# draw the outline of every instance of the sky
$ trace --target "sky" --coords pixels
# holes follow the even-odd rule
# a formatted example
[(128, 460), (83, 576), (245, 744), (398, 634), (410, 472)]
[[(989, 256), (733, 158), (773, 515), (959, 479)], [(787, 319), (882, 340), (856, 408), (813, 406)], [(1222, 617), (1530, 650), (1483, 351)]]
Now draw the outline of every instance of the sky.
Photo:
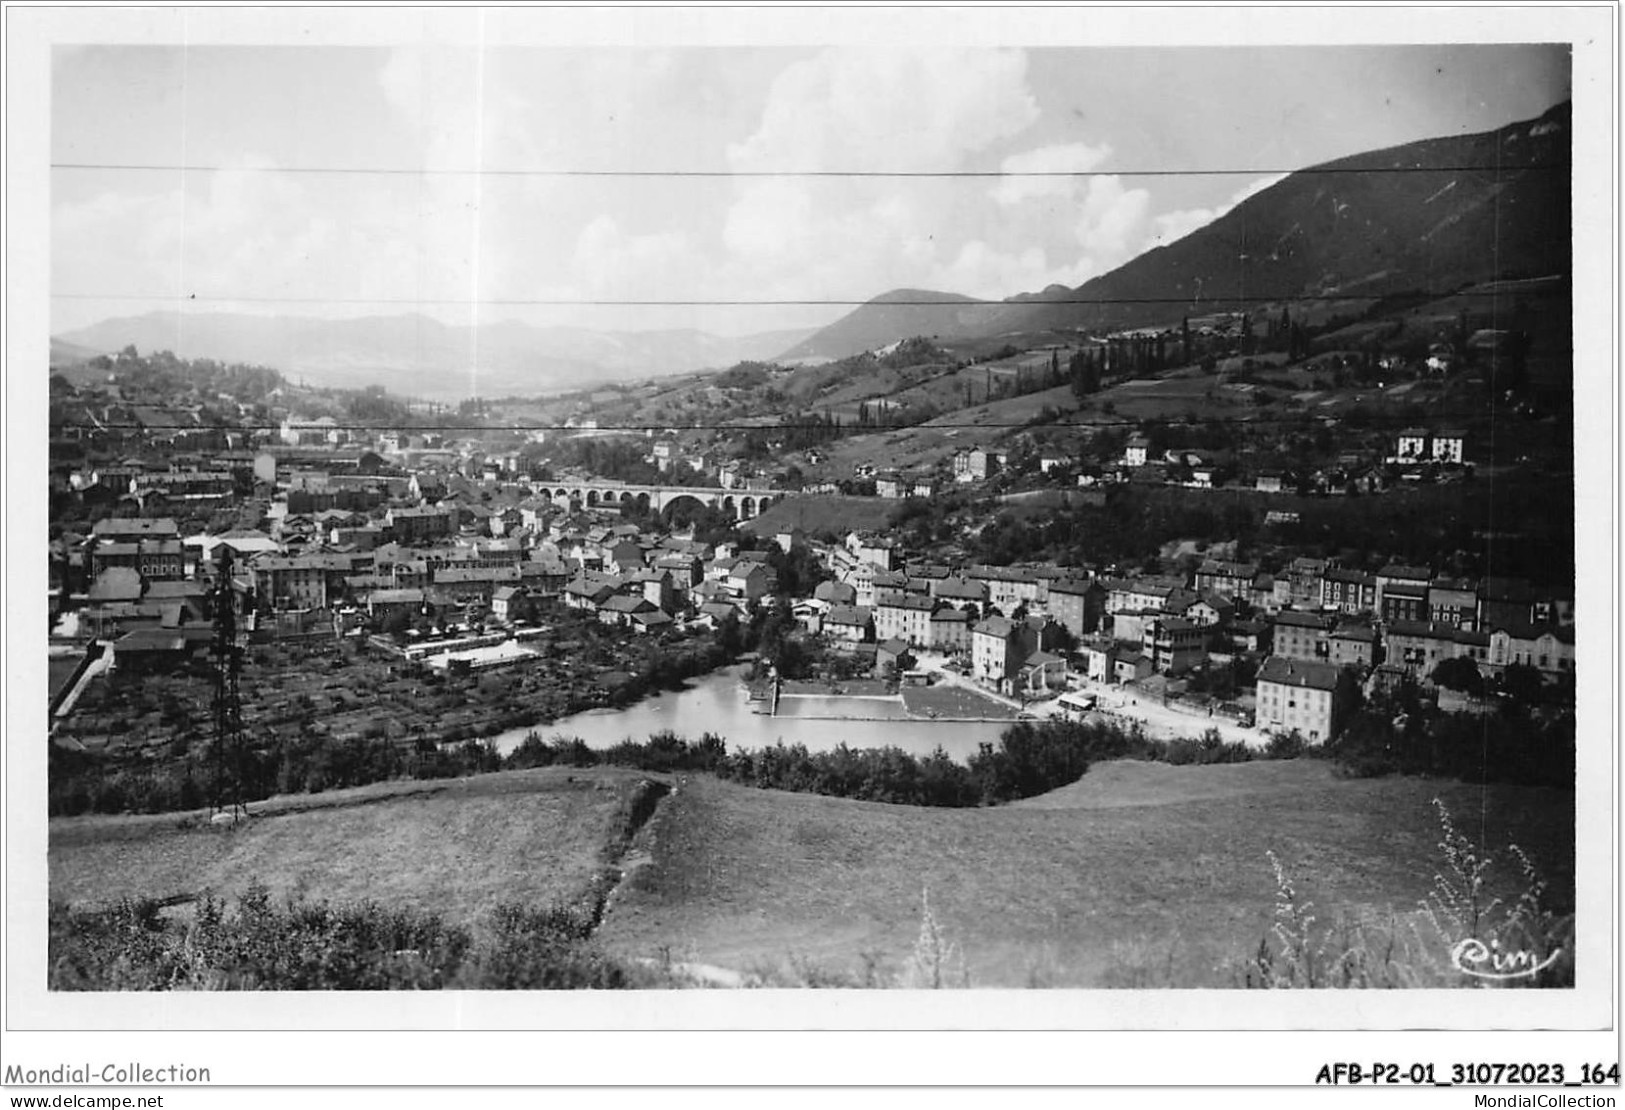
[[(107, 318), (166, 308), (324, 316), (426, 314), (450, 323), (517, 321), (631, 330), (690, 326), (728, 335), (823, 325), (851, 306), (762, 302), (863, 301), (897, 287), (993, 298), (1085, 281), (1201, 226), (1295, 168), (1416, 139), (1480, 131), (1535, 116), (1571, 94), (1567, 46), (1480, 45), (1269, 47), (478, 47), (429, 44), (403, 46), (56, 45), (51, 60), (51, 326), (55, 335)], [(671, 306), (582, 303), (618, 301), (737, 302)]]

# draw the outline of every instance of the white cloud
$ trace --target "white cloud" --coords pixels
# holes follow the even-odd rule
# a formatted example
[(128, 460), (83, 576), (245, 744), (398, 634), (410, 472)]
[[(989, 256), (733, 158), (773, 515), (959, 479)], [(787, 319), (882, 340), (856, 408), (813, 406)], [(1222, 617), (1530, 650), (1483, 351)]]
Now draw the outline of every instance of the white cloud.
[(1001, 172), (1014, 175), (1001, 179), (991, 192), (993, 199), (1002, 205), (1014, 205), (1026, 200), (1049, 196), (1070, 196), (1075, 190), (1078, 180), (1065, 176), (1021, 176), (1040, 174), (1088, 174), (1110, 158), (1112, 151), (1108, 144), (1093, 146), (1082, 142), (1045, 146), (1006, 157), (1000, 167)]
[(1074, 227), (1075, 236), (1086, 257), (1099, 258), (1104, 269), (1128, 260), (1138, 250), (1150, 199), (1149, 191), (1141, 188), (1126, 188), (1119, 176), (1090, 177)]
[[(1003, 274), (1004, 295), (1040, 289), (1053, 283), (1075, 286), (1128, 260), (1141, 249), (1151, 197), (1146, 189), (1127, 186), (1120, 175), (1099, 173), (1114, 153), (1108, 143), (1075, 142), (1038, 147), (1008, 156), (1000, 168), (1009, 175), (987, 193), (997, 208), (988, 221), (1005, 247), (977, 255), (989, 274)], [(965, 270), (969, 258), (962, 255), (954, 269)]]
[(744, 142), (729, 145), (729, 163), (737, 170), (876, 170), (934, 172), (958, 169), (963, 156), (1021, 132), (1038, 119), (1038, 104), (1026, 84), (1026, 56), (1021, 50), (904, 52), (890, 48), (883, 50), (831, 49), (787, 67), (771, 87), (758, 130)]
[(1089, 276), (1078, 264), (1053, 264), (1042, 247), (1035, 246), (1006, 252), (978, 239), (965, 243), (951, 261), (936, 268), (931, 274), (930, 283), (933, 287), (991, 300), (1001, 299), (1019, 291), (1036, 291), (1053, 284), (1072, 286), (1079, 284)]
[[(774, 76), (760, 58), (750, 93), (768, 92), (753, 108), (730, 102), (725, 122), (709, 109), (728, 86), (696, 91), (695, 57), (681, 54), (480, 52), (455, 46), (392, 50), (370, 73), (369, 114), (335, 105), (335, 119), (365, 120), (397, 162), (429, 169), (720, 167), (770, 175), (731, 181), (410, 175), (361, 178), (255, 173), (192, 175), (186, 195), (148, 179), (122, 190), (58, 195), (53, 214), (53, 281), (61, 291), (130, 291), (165, 296), (294, 297), (308, 302), (285, 311), (352, 312), (319, 298), (454, 302), (469, 299), (864, 300), (895, 287), (934, 288), (988, 298), (1082, 282), (1219, 215), (1275, 179), (1254, 179), (1225, 204), (1153, 214), (1152, 193), (1111, 172), (1117, 149), (1101, 134), (1037, 130), (1039, 109), (1020, 50), (828, 50), (795, 58)], [(731, 312), (732, 331), (759, 330), (842, 310), (769, 307)], [(936, 172), (1006, 170), (1005, 178), (770, 176), (776, 170)], [(590, 313), (560, 308), (556, 315), (604, 326), (656, 326), (655, 310)], [(271, 168), (251, 151), (238, 151), (235, 165)]]
[(1208, 208), (1180, 209), (1153, 217), (1151, 238), (1147, 246), (1168, 245), (1220, 218), (1246, 200), (1285, 179), (1288, 174), (1282, 173), (1257, 178), (1243, 186), (1224, 203)]
[(674, 285), (696, 252), (688, 236), (679, 230), (642, 234), (629, 234), (609, 215), (601, 215), (584, 227), (578, 237), (571, 269), (583, 292), (592, 297), (615, 300), (679, 299)]
[(1065, 179), (1065, 193), (1058, 197), (1048, 193), (1028, 197), (1013, 207), (1031, 209), (1017, 220), (995, 219), (994, 228), (1010, 227), (1013, 232), (993, 243), (984, 237), (965, 242), (951, 260), (934, 266), (930, 280), (934, 287), (990, 299), (1000, 299), (1019, 292), (1034, 292), (1055, 284), (1074, 287), (1129, 260), (1138, 252), (1145, 232), (1150, 195), (1145, 189), (1126, 188), (1119, 176)]
[[(729, 166), (746, 174), (813, 170), (942, 173), (974, 166), (977, 154), (1022, 132), (1037, 119), (1038, 106), (1026, 83), (1026, 57), (1021, 51), (883, 51), (831, 49), (791, 65), (774, 80), (754, 134), (726, 148)], [(954, 225), (965, 197), (963, 181), (935, 178), (817, 178), (739, 177), (720, 233), (725, 255), (711, 275), (722, 287), (750, 297), (864, 299), (899, 285), (920, 285), (936, 271), (970, 274), (972, 263), (957, 261), (966, 235)]]
[[(298, 313), (357, 309), (332, 302), (420, 297), (432, 302), (465, 299), (475, 284), (477, 212), (467, 183), (422, 189), (413, 178), (370, 179), (366, 190), (341, 176), (295, 176), (266, 172), (228, 172), (190, 175), (184, 193), (178, 185), (149, 192), (62, 199), (53, 212), (54, 283), (62, 292), (124, 292), (158, 300), (199, 296), (201, 308), (219, 301), (249, 303), (286, 298), (299, 303), (257, 306)], [(269, 168), (264, 158), (247, 153), (234, 160), (239, 167)]]
[(465, 169), (479, 165), (483, 126), (481, 97), (484, 74), (483, 57), (478, 49), (448, 45), (423, 44), (393, 48), (375, 75), (381, 92), (407, 130), (425, 168), (440, 169)]

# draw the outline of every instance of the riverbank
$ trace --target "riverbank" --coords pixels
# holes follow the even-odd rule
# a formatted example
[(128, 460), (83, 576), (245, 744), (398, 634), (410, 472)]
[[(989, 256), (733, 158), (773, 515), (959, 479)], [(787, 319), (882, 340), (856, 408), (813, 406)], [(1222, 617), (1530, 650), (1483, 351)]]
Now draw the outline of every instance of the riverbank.
[[(551, 626), (533, 643), (543, 651), (517, 665), (456, 674), (369, 648), (354, 639), (282, 640), (248, 647), (240, 680), (241, 713), (251, 738), (239, 764), (243, 795), (251, 800), (277, 793), (318, 792), (399, 777), (436, 777), (491, 768), (488, 751), (462, 752), (465, 743), (544, 728), (590, 709), (613, 713), (732, 663), (710, 634), (668, 635), (657, 644), (579, 618)], [(73, 692), (77, 700), (52, 730), (49, 806), (53, 816), (92, 812), (159, 812), (196, 806), (206, 789), (215, 674), (205, 654), (157, 674), (127, 668), (88, 676)]]

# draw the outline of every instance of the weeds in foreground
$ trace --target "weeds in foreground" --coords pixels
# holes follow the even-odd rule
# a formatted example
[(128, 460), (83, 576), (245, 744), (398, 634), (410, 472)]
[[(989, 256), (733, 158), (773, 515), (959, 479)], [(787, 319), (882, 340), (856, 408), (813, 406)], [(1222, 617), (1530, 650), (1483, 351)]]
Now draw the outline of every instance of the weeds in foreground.
[(902, 986), (913, 989), (942, 989), (950, 986), (969, 987), (969, 977), (962, 950), (948, 936), (931, 909), (928, 889), (923, 889), (920, 931), (903, 977)]
[[(861, 952), (861, 970), (835, 969), (794, 953), (785, 967), (760, 966), (739, 974), (704, 966), (664, 945), (651, 959), (626, 962), (602, 951), (592, 936), (604, 902), (596, 893), (574, 904), (554, 907), (500, 906), (477, 932), (446, 924), (435, 915), (362, 903), (335, 907), (294, 895), (276, 906), (263, 885), (253, 881), (233, 906), (205, 895), (181, 921), (157, 901), (128, 899), (100, 912), (51, 906), (48, 980), (51, 990), (299, 989), (578, 989), (742, 986), (792, 988), (939, 989), (971, 986), (965, 955), (922, 889), (918, 935), (899, 970), (874, 949)], [(1270, 925), (1250, 954), (1219, 969), (1221, 984), (1250, 988), (1571, 987), (1575, 978), (1572, 916), (1555, 912), (1535, 862), (1516, 844), (1508, 845), (1502, 865), (1457, 829), (1447, 809), (1436, 799), (1442, 864), (1426, 897), (1410, 913), (1341, 912), (1323, 918), (1276, 854), (1266, 853), (1276, 882)], [(1134, 989), (1180, 987), (1176, 965), (1185, 948), (1177, 935), (1165, 944), (1139, 940), (1114, 944), (1103, 986)], [(1028, 970), (1028, 987), (1051, 986), (1055, 969), (1035, 963)]]
[(363, 903), (335, 906), (294, 897), (275, 905), (265, 885), (254, 881), (231, 905), (206, 895), (194, 905), (189, 922), (167, 916), (156, 901), (128, 899), (105, 911), (72, 910), (56, 904), (50, 910), (48, 986), (55, 990), (352, 990), (417, 989), (605, 989), (670, 985), (659, 971), (620, 961), (602, 952), (591, 937), (591, 920), (577, 907), (500, 906), (491, 913), (482, 936), (428, 914)]
[(858, 953), (861, 966), (858, 970), (818, 963), (802, 953), (792, 953), (782, 965), (759, 960), (742, 976), (746, 985), (775, 988), (900, 989), (949, 989), (970, 987), (971, 982), (961, 946), (950, 937), (931, 907), (928, 888), (922, 891), (920, 926), (917, 938), (900, 970), (894, 970), (883, 952), (870, 948)]
[(1549, 905), (1546, 886), (1531, 858), (1515, 843), (1506, 848), (1518, 870), (1517, 895), (1508, 901), (1490, 893), (1497, 860), (1457, 829), (1443, 802), (1434, 799), (1441, 830), (1442, 867), (1415, 914), (1380, 917), (1367, 911), (1320, 922), (1312, 903), (1302, 899), (1286, 868), (1273, 852), (1267, 853), (1277, 884), (1272, 924), (1251, 956), (1230, 966), (1233, 985), (1252, 988), (1347, 988), (1478, 987), (1562, 987), (1573, 986), (1572, 917), (1556, 913)]
[(1176, 931), (1164, 946), (1140, 937), (1130, 941), (1115, 941), (1110, 948), (1111, 962), (1106, 971), (1103, 986), (1113, 989), (1148, 989), (1181, 987), (1176, 969), (1176, 959), (1182, 947), (1182, 939)]

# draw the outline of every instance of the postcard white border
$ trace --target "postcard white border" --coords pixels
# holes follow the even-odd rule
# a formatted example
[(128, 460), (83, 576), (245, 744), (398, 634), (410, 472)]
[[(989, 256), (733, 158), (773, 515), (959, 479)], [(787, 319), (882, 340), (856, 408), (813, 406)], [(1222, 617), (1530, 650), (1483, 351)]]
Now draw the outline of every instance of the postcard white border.
[[(828, 1031), (787, 1040), (807, 1046), (821, 1063), (774, 1072), (795, 1082), (828, 1082), (865, 1069), (830, 1068), (854, 1035), (836, 1030), (979, 1030), (928, 1039), (935, 1082), (1002, 1082), (1014, 1077), (960, 1049), (956, 1037), (998, 1047), (1002, 1059), (1041, 1057), (1047, 1045), (1070, 1056), (1065, 1033), (1025, 1033), (1020, 1039), (986, 1030), (1156, 1029), (1155, 1044), (1177, 1043), (1209, 1065), (1197, 1073), (1204, 1082), (1245, 1069), (1242, 1081), (1302, 1081), (1269, 1063), (1270, 1048), (1245, 1030), (1322, 1030), (1269, 1037), (1267, 1045), (1306, 1044), (1301, 1038), (1347, 1044), (1329, 1030), (1373, 1029), (1358, 1040), (1360, 1058), (1400, 1042), (1396, 1029), (1588, 1029), (1599, 1032), (1563, 1043), (1611, 1044), (1618, 1059), (1616, 8), (7, 9), (5, 450), (5, 984), (6, 1061), (52, 1046), (68, 1052), (62, 1036), (29, 1031), (48, 1028), (83, 1031), (69, 1058), (104, 1046), (176, 1042), (231, 1061), (232, 1082), (288, 1082), (287, 1059), (265, 1061), (251, 1039), (229, 1033), (114, 1033), (112, 1030), (356, 1030), (339, 1038), (280, 1035), (290, 1048), (310, 1042), (325, 1047), (300, 1058), (303, 1083), (364, 1081), (361, 1046), (393, 1043), (390, 1082), (536, 1081), (523, 1041), (505, 1033), (439, 1035), (455, 1045), (459, 1065), (413, 1048), (418, 1035), (360, 1032), (371, 1030), (558, 1029), (546, 1038), (557, 1072), (570, 1076), (601, 1061), (602, 1036), (565, 1030), (694, 1030), (674, 1037), (619, 1032), (669, 1069), (660, 1075), (691, 1076), (702, 1069), (692, 1049), (716, 1036), (697, 1030), (799, 1029)], [(1579, 629), (1581, 699), (1580, 775), (1576, 802), (1581, 985), (1574, 992), (682, 992), (609, 995), (55, 996), (43, 990), (43, 907), (46, 887), (42, 748), (27, 738), (45, 735), (37, 629), (44, 627), (44, 361), (49, 316), (48, 160), (49, 43), (91, 42), (393, 43), (419, 40), (548, 44), (836, 44), (905, 41), (990, 45), (1217, 45), (1243, 43), (1569, 42), (1574, 43), (1577, 597), (1586, 599)], [(1111, 1062), (1147, 1038), (1130, 1033), (1096, 1034), (1090, 1041), (1092, 1081), (1139, 1082)], [(785, 1038), (725, 1037), (730, 1056), (764, 1043), (779, 1060)], [(1441, 1033), (1432, 1042), (1493, 1045), (1494, 1034)], [(1052, 1082), (1077, 1082), (1076, 1068), (1031, 1070)], [(890, 1044), (914, 1043), (917, 1033), (884, 1038)], [(1529, 1033), (1516, 1058), (1532, 1058)], [(1181, 1034), (1181, 1030), (1234, 1030), (1230, 1033)]]

